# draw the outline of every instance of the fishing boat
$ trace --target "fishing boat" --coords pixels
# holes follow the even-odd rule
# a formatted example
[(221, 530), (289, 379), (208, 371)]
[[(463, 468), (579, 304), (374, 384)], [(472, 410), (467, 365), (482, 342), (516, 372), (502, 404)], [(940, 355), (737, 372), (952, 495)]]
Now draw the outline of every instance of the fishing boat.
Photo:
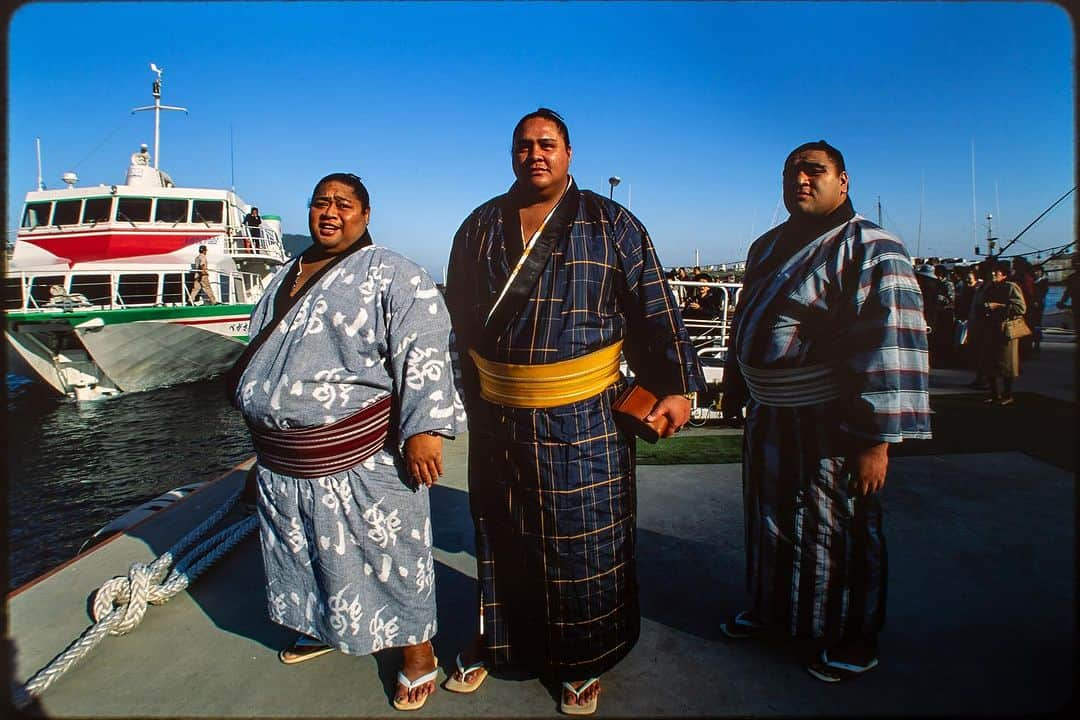
[[(39, 168), (38, 189), (28, 192), (4, 280), (5, 339), (10, 370), (51, 387), (59, 393), (80, 401), (199, 380), (219, 374), (232, 364), (247, 342), (249, 313), (271, 277), (286, 259), (279, 216), (263, 215), (260, 227), (249, 227), (244, 221), (253, 207), (230, 189), (179, 186), (159, 165), (161, 111), (185, 109), (161, 104), (161, 70), (152, 63), (154, 105), (134, 109), (154, 112), (155, 131), (153, 156), (145, 145), (131, 155), (123, 183), (80, 186), (75, 172), (64, 173), (65, 189), (44, 189)], [(191, 296), (194, 261), (201, 245), (206, 247), (210, 282), (215, 298)]]

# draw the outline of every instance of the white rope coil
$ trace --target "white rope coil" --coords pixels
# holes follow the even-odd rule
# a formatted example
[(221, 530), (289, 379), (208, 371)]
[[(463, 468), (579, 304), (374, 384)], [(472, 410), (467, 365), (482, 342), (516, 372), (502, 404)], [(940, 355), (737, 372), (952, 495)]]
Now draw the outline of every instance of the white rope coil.
[(242, 491), (238, 490), (212, 515), (149, 565), (137, 562), (132, 564), (126, 577), (115, 577), (105, 582), (95, 593), (92, 613), (95, 623), (63, 652), (30, 678), (25, 685), (14, 689), (13, 698), (16, 708), (23, 708), (84, 657), (108, 634), (123, 635), (136, 627), (145, 615), (147, 604), (161, 605), (188, 587), (198, 576), (250, 533), (257, 526), (257, 517), (253, 515), (223, 530), (201, 543), (179, 561), (174, 569), (169, 573), (173, 558), (195, 542), (226, 515), (237, 502)]

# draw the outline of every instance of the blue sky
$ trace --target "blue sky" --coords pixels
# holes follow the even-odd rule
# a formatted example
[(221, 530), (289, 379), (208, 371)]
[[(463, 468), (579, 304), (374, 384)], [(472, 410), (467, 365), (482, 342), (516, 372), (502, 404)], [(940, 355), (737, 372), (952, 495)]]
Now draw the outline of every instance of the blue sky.
[[(333, 170), (355, 171), (372, 193), (372, 232), (377, 241), (415, 258), (440, 280), (452, 236), (470, 210), (510, 186), (509, 136), (518, 117), (542, 105), (557, 109), (569, 123), (574, 154), (571, 170), (581, 186), (606, 193), (611, 174), (623, 178), (613, 194), (646, 224), (666, 265), (718, 262), (742, 259), (751, 240), (787, 216), (780, 203), (780, 168), (787, 151), (804, 141), (825, 138), (845, 152), (856, 210), (876, 221), (879, 196), (884, 226), (901, 236), (913, 254), (972, 257), (976, 236), (985, 249), (986, 213), (994, 213), (994, 234), (1008, 240), (1075, 184), (1073, 34), (1067, 12), (1049, 3), (421, 3), (142, 2), (134, 3), (31, 3), (8, 20), (8, 230), (14, 229), (24, 193), (36, 185), (35, 137), (41, 137), (45, 183), (58, 188), (64, 171), (75, 170), (82, 184), (117, 183), (139, 142), (153, 143), (153, 115), (129, 110), (152, 103), (150, 61), (164, 69), (164, 103), (188, 107), (190, 114), (163, 114), (161, 164), (180, 186), (230, 186), (265, 213), (281, 215), (286, 232), (306, 233), (306, 201), (316, 179)], [(1060, 245), (1074, 239), (1075, 195), (1046, 216), (1012, 248), (1019, 253)], [(976, 162), (973, 222), (972, 143)]]

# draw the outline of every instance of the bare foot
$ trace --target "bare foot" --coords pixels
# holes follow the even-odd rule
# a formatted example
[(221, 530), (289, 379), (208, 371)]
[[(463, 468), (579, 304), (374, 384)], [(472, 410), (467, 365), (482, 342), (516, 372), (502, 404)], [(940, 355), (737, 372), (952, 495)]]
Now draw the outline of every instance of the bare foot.
[[(577, 697), (572, 693), (568, 691), (563, 692), (566, 705), (587, 705), (594, 697), (598, 697), (601, 692), (600, 682), (598, 680)], [(569, 684), (576, 689), (580, 689), (586, 681), (571, 681)]]
[[(411, 682), (435, 669), (433, 650), (430, 642), (425, 642), (420, 644), (403, 647), (403, 658), (401, 671)], [(408, 702), (412, 703), (416, 702), (435, 691), (435, 682), (433, 680), (407, 691), (404, 686), (398, 682), (395, 693), (395, 700), (400, 703)]]

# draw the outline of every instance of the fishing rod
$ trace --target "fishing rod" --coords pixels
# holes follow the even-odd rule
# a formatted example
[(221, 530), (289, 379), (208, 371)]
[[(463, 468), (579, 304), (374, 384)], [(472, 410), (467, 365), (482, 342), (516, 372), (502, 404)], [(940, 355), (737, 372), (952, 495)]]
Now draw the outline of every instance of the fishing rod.
[(1076, 190), (1078, 186), (1074, 186), (1051, 205), (1038, 216), (1026, 227), (1004, 246), (998, 252), (994, 257), (1000, 257), (1012, 244), (1016, 243), (1018, 239), (1032, 227), (1044, 216), (1052, 210), (1057, 205)]

